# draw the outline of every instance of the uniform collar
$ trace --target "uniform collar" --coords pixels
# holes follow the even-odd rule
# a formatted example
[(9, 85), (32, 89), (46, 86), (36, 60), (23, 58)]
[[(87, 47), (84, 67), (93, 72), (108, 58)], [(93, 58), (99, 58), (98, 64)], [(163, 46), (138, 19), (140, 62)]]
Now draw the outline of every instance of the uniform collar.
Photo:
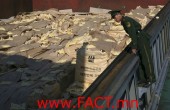
[(122, 16), (122, 17), (121, 23), (122, 25), (125, 20), (124, 16)]
[(125, 21), (125, 16), (122, 16), (122, 21)]

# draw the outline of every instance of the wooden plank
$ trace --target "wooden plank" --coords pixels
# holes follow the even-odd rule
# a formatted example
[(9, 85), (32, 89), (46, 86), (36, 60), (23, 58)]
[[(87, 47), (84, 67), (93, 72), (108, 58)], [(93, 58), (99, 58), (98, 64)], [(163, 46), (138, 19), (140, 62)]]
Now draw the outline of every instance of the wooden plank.
[(90, 8), (89, 12), (92, 13), (99, 14), (103, 13), (107, 13), (112, 10), (108, 9), (106, 9), (98, 8), (90, 7)]
[(15, 83), (9, 86), (7, 87), (9, 87), (7, 91), (0, 95), (1, 99), (0, 97), (0, 108), (6, 108), (5, 105), (5, 104), (9, 99), (12, 95), (14, 92), (15, 94), (15, 92), (19, 87), (19, 85)]
[(11, 72), (9, 72), (5, 74), (0, 76), (0, 81), (7, 81), (12, 82), (16, 82), (20, 81), (20, 80), (22, 73), (21, 72), (13, 71)]
[(44, 21), (39, 21), (31, 23), (29, 26), (33, 27), (35, 29), (40, 29), (45, 27), (49, 24), (51, 23), (48, 21), (42, 20)]
[(36, 43), (32, 44), (25, 44), (15, 47), (13, 47), (7, 50), (6, 53), (9, 54), (16, 54), (22, 52), (31, 50), (31, 49), (39, 47), (40, 45)]
[(5, 65), (12, 65), (17, 67), (21, 67), (25, 65), (25, 62), (26, 58), (22, 56), (17, 55), (13, 55), (11, 56), (7, 56), (6, 58), (2, 59), (1, 60), (0, 64)]
[(65, 9), (63, 10), (59, 10), (59, 12), (64, 13), (72, 13), (73, 12), (72, 9)]
[[(35, 48), (28, 51), (27, 52), (28, 58), (33, 58), (44, 53), (46, 53), (47, 50), (40, 47), (39, 48)], [(40, 59), (39, 57), (38, 59)]]

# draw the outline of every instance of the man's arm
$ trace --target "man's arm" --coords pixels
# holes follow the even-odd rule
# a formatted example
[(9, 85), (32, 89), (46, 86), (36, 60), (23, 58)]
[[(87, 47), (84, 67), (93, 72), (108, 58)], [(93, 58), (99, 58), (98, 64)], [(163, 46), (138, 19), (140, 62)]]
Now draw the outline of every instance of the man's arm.
[(137, 49), (137, 36), (138, 38), (137, 34), (136, 29), (133, 23), (132, 22), (128, 22), (127, 25), (127, 32), (129, 35), (129, 36), (132, 40), (132, 49)]

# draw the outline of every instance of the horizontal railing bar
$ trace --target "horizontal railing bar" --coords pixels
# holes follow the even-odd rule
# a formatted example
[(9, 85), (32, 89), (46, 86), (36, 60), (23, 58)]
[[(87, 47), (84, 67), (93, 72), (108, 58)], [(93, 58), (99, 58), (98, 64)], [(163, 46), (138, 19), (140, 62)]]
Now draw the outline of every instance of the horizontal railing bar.
[[(170, 2), (168, 2), (160, 12), (148, 23), (144, 29), (144, 31), (148, 33), (151, 37), (150, 41), (151, 43), (150, 44), (152, 45), (154, 41), (155, 41), (157, 36), (162, 29), (167, 20), (169, 15), (170, 15), (170, 10), (169, 12), (170, 8)], [(158, 19), (156, 18), (159, 17)]]
[[(113, 96), (112, 101), (116, 101), (119, 100), (123, 93), (126, 89), (129, 83), (135, 72), (135, 71), (139, 65), (138, 61), (138, 57), (135, 57), (131, 58), (129, 62), (125, 64), (120, 73), (126, 73), (122, 75), (118, 73), (117, 77), (115, 79), (110, 85), (109, 89), (104, 92), (106, 93), (102, 95), (105, 96)], [(112, 87), (114, 86), (115, 88), (113, 89)], [(121, 85), (121, 89), (120, 87)], [(104, 106), (104, 103), (103, 104)]]

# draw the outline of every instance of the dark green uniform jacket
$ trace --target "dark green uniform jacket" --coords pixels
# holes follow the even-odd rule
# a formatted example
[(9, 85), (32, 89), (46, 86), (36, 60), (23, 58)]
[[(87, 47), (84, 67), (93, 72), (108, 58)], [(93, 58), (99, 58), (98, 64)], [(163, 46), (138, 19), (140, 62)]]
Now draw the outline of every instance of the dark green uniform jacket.
[(151, 52), (149, 40), (149, 36), (145, 31), (144, 33), (141, 29), (141, 25), (133, 19), (129, 17), (125, 16), (123, 16), (123, 18), (121, 22), (122, 26), (123, 24), (124, 29), (129, 35), (129, 36), (132, 40), (132, 45), (131, 47), (136, 49), (139, 50), (139, 54), (138, 54), (140, 58), (140, 63), (141, 61), (139, 69), (139, 78), (140, 80), (146, 82), (144, 81), (148, 81), (152, 83), (155, 82), (155, 76), (153, 66), (153, 61), (151, 56)]

